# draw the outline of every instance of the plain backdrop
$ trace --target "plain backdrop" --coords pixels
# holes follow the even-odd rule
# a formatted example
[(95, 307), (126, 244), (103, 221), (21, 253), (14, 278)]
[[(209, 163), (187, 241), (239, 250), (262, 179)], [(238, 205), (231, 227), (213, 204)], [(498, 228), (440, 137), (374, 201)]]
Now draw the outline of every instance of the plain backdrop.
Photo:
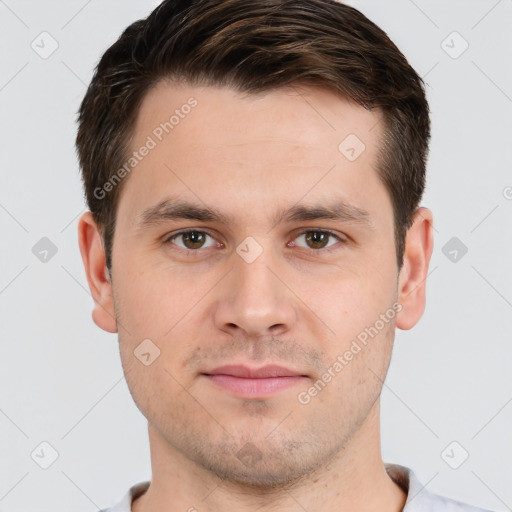
[[(86, 209), (74, 147), (76, 112), (99, 58), (128, 24), (149, 14), (158, 1), (70, 0), (37, 1), (0, 0), (1, 73), (0, 78), (0, 210), (2, 258), (0, 268), (1, 353), (0, 362), (0, 511), (14, 512), (67, 510), (90, 512), (116, 503), (132, 484), (151, 478), (146, 420), (134, 405), (123, 377), (116, 335), (103, 332), (91, 321), (92, 304), (77, 244), (77, 217)], [(427, 285), (427, 306), (423, 318), (412, 331), (397, 331), (391, 366), (382, 394), (382, 447), (384, 460), (410, 466), (430, 491), (498, 511), (512, 510), (512, 494), (512, 222), (512, 0), (401, 0), (391, 1), (350, 1), (388, 33), (425, 81), (432, 114), (432, 137), (426, 194), (422, 203), (434, 212), (435, 244)]]

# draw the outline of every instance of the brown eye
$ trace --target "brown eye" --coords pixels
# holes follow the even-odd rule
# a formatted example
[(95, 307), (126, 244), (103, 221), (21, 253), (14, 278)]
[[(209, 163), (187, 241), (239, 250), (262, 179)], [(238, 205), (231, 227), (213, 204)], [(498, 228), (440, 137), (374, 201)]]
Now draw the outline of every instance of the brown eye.
[[(345, 242), (342, 238), (329, 231), (321, 230), (307, 230), (298, 235), (295, 240), (300, 240), (303, 236), (306, 243), (306, 248), (314, 250), (325, 249), (329, 251), (331, 246), (336, 245), (336, 242)], [(329, 240), (334, 238), (333, 243), (329, 244)], [(295, 242), (294, 245), (298, 245)]]
[[(171, 242), (183, 249), (195, 250), (205, 248), (204, 245), (207, 237), (212, 238), (209, 234), (203, 231), (195, 230), (189, 230), (187, 231), (183, 231), (172, 236), (165, 241), (167, 242)], [(178, 240), (181, 239), (183, 245), (176, 243), (175, 240)]]
[(324, 248), (327, 244), (329, 237), (329, 235), (323, 232), (311, 231), (306, 233), (305, 239), (310, 246), (315, 249), (319, 249)]

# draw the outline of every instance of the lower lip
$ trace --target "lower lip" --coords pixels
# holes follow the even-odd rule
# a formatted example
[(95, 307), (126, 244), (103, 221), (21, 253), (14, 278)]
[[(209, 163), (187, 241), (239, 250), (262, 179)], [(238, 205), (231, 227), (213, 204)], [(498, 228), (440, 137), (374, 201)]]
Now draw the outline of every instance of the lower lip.
[(270, 396), (280, 391), (291, 387), (304, 380), (306, 377), (298, 376), (275, 377), (267, 378), (242, 378), (229, 375), (219, 374), (214, 375), (205, 375), (211, 382), (224, 389), (228, 390), (241, 397), (256, 398)]

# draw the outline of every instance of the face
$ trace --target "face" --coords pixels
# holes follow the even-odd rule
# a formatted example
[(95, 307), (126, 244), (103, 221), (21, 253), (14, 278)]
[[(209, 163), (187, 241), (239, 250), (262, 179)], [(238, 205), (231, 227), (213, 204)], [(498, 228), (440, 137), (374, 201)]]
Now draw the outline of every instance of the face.
[[(137, 162), (124, 181), (118, 208), (112, 256), (112, 293), (123, 368), (133, 399), (167, 449), (228, 480), (256, 485), (285, 484), (310, 473), (341, 453), (375, 409), (389, 363), (398, 311), (398, 272), (395, 253), (392, 203), (376, 172), (381, 125), (378, 112), (369, 112), (326, 91), (304, 87), (281, 89), (256, 96), (243, 95), (227, 88), (190, 87), (161, 83), (144, 97), (130, 147), (138, 153)], [(296, 376), (243, 380), (218, 367), (236, 365), (254, 370), (277, 364)], [(183, 218), (185, 201), (196, 207)], [(322, 207), (335, 210), (338, 215), (322, 215)]]

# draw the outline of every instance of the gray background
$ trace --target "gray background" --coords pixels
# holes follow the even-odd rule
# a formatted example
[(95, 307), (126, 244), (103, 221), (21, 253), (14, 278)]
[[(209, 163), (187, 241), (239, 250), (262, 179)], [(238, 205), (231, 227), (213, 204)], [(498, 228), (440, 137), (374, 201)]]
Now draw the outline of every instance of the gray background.
[[(151, 477), (146, 421), (132, 402), (121, 368), (116, 335), (103, 332), (91, 321), (92, 304), (77, 244), (77, 218), (85, 209), (74, 148), (75, 114), (99, 57), (129, 23), (147, 15), (159, 2), (78, 0), (36, 2), (10, 0), (0, 1), (1, 68), (0, 87), (1, 172), (0, 207), (2, 242), (0, 273), (1, 346), (0, 377), (0, 511), (67, 510), (90, 512), (118, 501), (132, 484)], [(387, 32), (427, 82), (433, 129), (427, 191), (422, 204), (434, 210), (435, 246), (427, 286), (427, 310), (416, 328), (406, 332), (398, 330), (391, 367), (382, 395), (382, 438), (384, 460), (411, 466), (429, 490), (498, 511), (512, 510), (512, 374), (509, 367), (512, 361), (512, 173), (510, 148), (512, 140), (512, 0), (350, 1)], [(47, 236), (58, 251), (43, 258)]]

